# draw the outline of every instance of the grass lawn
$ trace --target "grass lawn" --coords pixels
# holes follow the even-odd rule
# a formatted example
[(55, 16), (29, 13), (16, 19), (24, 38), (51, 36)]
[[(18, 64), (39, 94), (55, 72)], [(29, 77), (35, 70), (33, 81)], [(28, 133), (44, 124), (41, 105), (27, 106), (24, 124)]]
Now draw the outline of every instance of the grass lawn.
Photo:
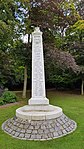
[[(55, 139), (54, 140), (39, 142), (41, 141), (26, 141), (20, 140), (13, 138), (7, 134), (2, 131), (1, 126), (3, 122), (9, 118), (13, 117), (15, 114), (15, 110), (19, 107), (24, 105), (28, 102), (24, 101), (20, 101), (20, 103), (16, 105), (13, 105), (5, 107), (0, 108), (0, 149), (84, 149), (84, 96), (77, 95), (75, 94), (66, 93), (62, 92), (50, 91), (47, 94), (47, 95), (50, 100), (50, 104), (56, 105), (62, 107), (65, 114), (71, 118), (72, 119), (76, 121), (78, 126), (75, 132), (72, 133), (68, 135), (61, 138)], [(29, 93), (28, 96), (29, 98)]]

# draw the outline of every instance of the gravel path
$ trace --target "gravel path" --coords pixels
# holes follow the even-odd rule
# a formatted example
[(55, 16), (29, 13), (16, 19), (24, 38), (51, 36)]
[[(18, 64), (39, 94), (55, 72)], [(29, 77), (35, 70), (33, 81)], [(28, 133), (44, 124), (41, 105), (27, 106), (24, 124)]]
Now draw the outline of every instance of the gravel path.
[(19, 102), (14, 102), (16, 103), (12, 103), (0, 106), (0, 109), (8, 107), (15, 105), (19, 105), (21, 103)]

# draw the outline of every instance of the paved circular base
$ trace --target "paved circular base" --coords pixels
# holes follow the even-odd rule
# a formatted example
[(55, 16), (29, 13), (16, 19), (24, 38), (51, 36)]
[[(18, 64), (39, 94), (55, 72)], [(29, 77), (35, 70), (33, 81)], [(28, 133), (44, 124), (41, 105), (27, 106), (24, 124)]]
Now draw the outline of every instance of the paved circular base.
[(75, 122), (67, 117), (67, 116), (63, 114), (59, 117), (54, 119), (42, 120), (33, 120), (29, 121), (31, 120), (25, 119), (26, 120), (19, 118), (15, 117), (7, 120), (7, 121), (3, 123), (2, 128), (5, 132), (14, 137), (19, 139), (30, 140), (39, 140), (43, 141), (44, 140), (48, 140), (61, 137), (66, 135), (72, 132), (76, 129), (77, 126)]

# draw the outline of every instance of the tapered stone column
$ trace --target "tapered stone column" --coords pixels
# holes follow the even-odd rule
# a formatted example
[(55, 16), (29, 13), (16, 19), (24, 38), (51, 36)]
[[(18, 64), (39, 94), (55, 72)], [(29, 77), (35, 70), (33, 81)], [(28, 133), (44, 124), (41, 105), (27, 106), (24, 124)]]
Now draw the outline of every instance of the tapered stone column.
[(34, 32), (32, 34), (32, 97), (29, 101), (29, 105), (47, 105), (49, 104), (49, 100), (46, 98), (45, 87), (45, 79), (44, 68), (44, 64), (43, 49), (42, 34), (42, 33), (39, 28), (40, 27), (36, 27)]

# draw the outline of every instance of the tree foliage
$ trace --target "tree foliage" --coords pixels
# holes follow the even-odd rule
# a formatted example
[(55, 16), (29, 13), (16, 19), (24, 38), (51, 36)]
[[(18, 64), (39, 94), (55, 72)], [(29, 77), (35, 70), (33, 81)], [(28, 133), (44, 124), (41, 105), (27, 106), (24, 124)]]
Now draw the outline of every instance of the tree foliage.
[[(78, 65), (84, 65), (84, 54), (83, 50), (84, 44), (83, 45), (84, 37), (83, 39), (84, 31), (84, 22), (82, 12), (83, 8), (82, 3), (83, 5), (83, 0), (70, 0), (66, 1), (62, 0), (28, 0), (12, 0), (8, 1), (4, 0), (0, 0), (1, 1), (0, 6), (0, 50), (1, 58), (3, 54), (4, 55), (0, 62), (1, 74), (1, 76), (5, 77), (4, 73), (2, 72), (9, 72), (10, 76), (10, 78), (14, 80), (14, 82), (22, 82), (23, 78), (23, 72), (24, 68), (27, 68), (28, 75), (26, 75), (30, 78), (31, 55), (31, 43), (29, 42), (31, 33), (34, 29), (35, 26), (39, 26), (43, 32), (44, 54), (45, 52), (45, 65), (47, 77), (53, 82), (58, 79), (58, 82), (69, 82), (69, 76), (71, 79), (71, 76), (75, 76), (74, 80), (77, 80), (78, 76), (76, 77), (74, 73), (79, 71), (79, 69)], [(23, 37), (27, 33), (28, 37), (27, 43), (24, 43), (21, 38), (22, 35)], [(55, 69), (55, 71), (49, 71), (51, 67)], [(3, 82), (7, 81), (6, 76), (5, 81), (1, 81)], [(7, 61), (7, 67), (5, 63)], [(3, 63), (3, 67), (2, 69), (2, 65)]]

